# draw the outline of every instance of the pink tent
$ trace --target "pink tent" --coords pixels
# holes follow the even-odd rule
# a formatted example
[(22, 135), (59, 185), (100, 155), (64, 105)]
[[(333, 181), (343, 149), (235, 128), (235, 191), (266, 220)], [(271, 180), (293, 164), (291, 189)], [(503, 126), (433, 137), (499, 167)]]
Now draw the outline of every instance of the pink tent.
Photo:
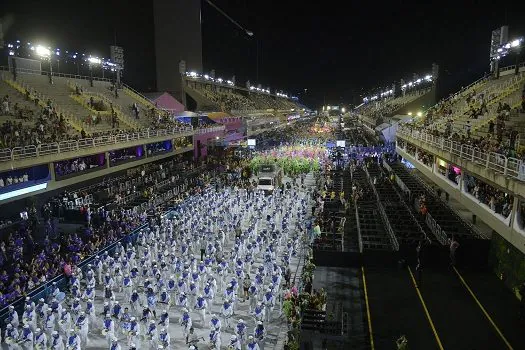
[(174, 112), (183, 112), (185, 109), (183, 104), (182, 104), (170, 94), (167, 92), (157, 92), (155, 93), (144, 93), (144, 96), (154, 103), (158, 108), (170, 110)]

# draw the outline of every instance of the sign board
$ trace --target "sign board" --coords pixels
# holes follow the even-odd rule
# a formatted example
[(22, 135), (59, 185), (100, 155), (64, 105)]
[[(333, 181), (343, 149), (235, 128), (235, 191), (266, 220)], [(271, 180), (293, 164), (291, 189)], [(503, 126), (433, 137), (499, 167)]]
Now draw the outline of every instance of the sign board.
[(256, 146), (256, 139), (247, 139), (247, 145), (250, 146)]
[(345, 140), (337, 140), (336, 142), (336, 146), (339, 147), (343, 147), (344, 149), (345, 145)]
[(111, 61), (115, 63), (122, 69), (124, 69), (124, 51), (122, 47), (116, 46), (110, 46), (110, 57)]

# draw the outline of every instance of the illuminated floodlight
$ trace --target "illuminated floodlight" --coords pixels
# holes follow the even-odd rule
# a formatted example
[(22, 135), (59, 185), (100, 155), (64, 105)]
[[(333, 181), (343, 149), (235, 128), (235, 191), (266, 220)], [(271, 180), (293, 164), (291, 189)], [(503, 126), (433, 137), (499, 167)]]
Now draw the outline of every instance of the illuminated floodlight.
[(510, 43), (511, 47), (516, 47), (520, 46), (521, 40), (523, 39), (517, 39), (515, 40)]
[(418, 113), (417, 111), (417, 116), (420, 117), (422, 116), (422, 112), (420, 110)]
[(103, 61), (99, 58), (90, 56), (88, 59), (87, 59), (90, 64), (101, 64), (102, 62)]
[(9, 51), (9, 55), (12, 56), (16, 55), (15, 54), (15, 52), (13, 51)]
[(254, 86), (249, 86), (251, 87), (248, 89), (253, 90), (256, 88)]
[(57, 51), (54, 53), (58, 56), (61, 54), (59, 53), (61, 52)]
[(41, 57), (46, 58), (50, 57), (51, 53), (50, 49), (47, 48), (41, 45), (37, 45), (35, 49), (37, 55)]
[(204, 77), (207, 81), (209, 78), (209, 77), (206, 73), (206, 75), (204, 75)]
[(499, 53), (500, 53), (504, 50), (502, 48), (498, 48), (497, 51)]
[(77, 55), (75, 55), (71, 56), (75, 59), (77, 58)]
[(331, 106), (327, 106), (327, 110), (331, 110)]
[(412, 116), (412, 112), (408, 112), (408, 115), (411, 116)]
[(194, 71), (192, 71), (188, 74), (192, 77), (197, 77), (197, 73)]
[(346, 110), (343, 106), (342, 111), (343, 114), (344, 112), (345, 114)]
[(221, 78), (219, 78), (216, 80), (220, 83), (224, 82), (223, 81), (223, 79)]

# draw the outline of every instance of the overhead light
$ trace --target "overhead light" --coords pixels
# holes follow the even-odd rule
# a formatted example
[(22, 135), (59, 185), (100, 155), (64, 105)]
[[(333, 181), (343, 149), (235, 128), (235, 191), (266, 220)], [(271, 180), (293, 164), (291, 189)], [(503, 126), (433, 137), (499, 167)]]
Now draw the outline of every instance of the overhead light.
[(520, 46), (521, 40), (522, 39), (517, 39), (511, 42), (511, 47), (515, 47)]
[(422, 116), (422, 112), (420, 110), (418, 113), (417, 111), (417, 116), (420, 117)]

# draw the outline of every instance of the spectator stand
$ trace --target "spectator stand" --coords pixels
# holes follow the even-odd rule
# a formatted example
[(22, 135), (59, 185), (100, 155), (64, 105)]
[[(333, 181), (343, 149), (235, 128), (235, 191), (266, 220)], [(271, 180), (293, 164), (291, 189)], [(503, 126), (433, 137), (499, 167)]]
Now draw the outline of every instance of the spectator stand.
[[(106, 123), (113, 129), (118, 125), (119, 129), (136, 129), (134, 130), (140, 129), (142, 125), (128, 115), (122, 112), (120, 105), (114, 104), (112, 100), (100, 93), (96, 92), (87, 91), (82, 87), (71, 82), (67, 82), (73, 93), (69, 96), (91, 113), (83, 124), (89, 132), (106, 131), (108, 127), (100, 129), (90, 128), (94, 121), (89, 121), (89, 117), (93, 117), (94, 114), (98, 117), (104, 117)], [(121, 128), (119, 121), (123, 122), (123, 128)], [(100, 122), (104, 120), (99, 120), (94, 123)]]
[[(50, 97), (45, 95), (39, 91), (37, 91), (30, 86), (29, 84), (22, 81), (15, 81), (7, 78), (3, 76), (4, 81), (22, 94), (25, 95), (37, 105), (40, 105), (43, 109), (48, 107), (47, 101), (53, 101)], [(54, 105), (54, 107), (56, 114), (63, 115), (65, 120), (76, 130), (79, 132), (82, 130), (81, 124), (81, 120), (74, 115), (66, 112)]]

